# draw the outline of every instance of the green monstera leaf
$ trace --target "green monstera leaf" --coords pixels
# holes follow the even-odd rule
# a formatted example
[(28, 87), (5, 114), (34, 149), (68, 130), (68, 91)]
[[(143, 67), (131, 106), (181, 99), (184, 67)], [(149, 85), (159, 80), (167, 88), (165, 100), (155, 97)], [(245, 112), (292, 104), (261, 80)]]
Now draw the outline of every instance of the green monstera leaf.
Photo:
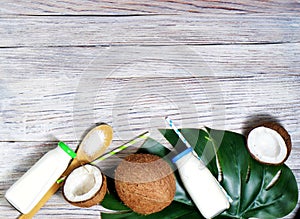
[[(265, 219), (280, 218), (290, 213), (296, 206), (298, 198), (298, 190), (296, 180), (292, 172), (286, 165), (276, 166), (263, 165), (253, 159), (249, 154), (246, 147), (246, 140), (244, 136), (230, 131), (214, 130), (207, 128), (207, 132), (196, 129), (182, 129), (181, 132), (190, 143), (195, 146), (195, 150), (200, 157), (206, 162), (207, 166), (210, 170), (221, 182), (221, 184), (232, 200), (231, 207), (216, 218), (248, 218), (252, 217)], [(173, 130), (163, 130), (161, 131), (173, 146), (182, 144)]]
[[(244, 136), (230, 131), (214, 130), (206, 128), (206, 130), (196, 129), (182, 129), (181, 132), (193, 147), (196, 152), (216, 178), (220, 180), (220, 183), (232, 200), (230, 208), (217, 217), (218, 219), (233, 218), (245, 219), (250, 217), (265, 219), (281, 218), (288, 214), (295, 208), (298, 198), (298, 192), (297, 183), (292, 172), (286, 165), (274, 166), (263, 165), (251, 158), (247, 150)], [(177, 187), (175, 198), (171, 205), (162, 211), (148, 216), (139, 215), (131, 211), (119, 201), (117, 195), (113, 192), (105, 197), (103, 204), (104, 207), (115, 210), (129, 210), (120, 214), (102, 214), (103, 218), (170, 218), (203, 218), (192, 202), (184, 188), (176, 171)], [(154, 153), (168, 160), (175, 155), (153, 139), (148, 139), (142, 147), (141, 152)], [(160, 130), (165, 137), (173, 146), (177, 151), (181, 151), (185, 146), (173, 130)]]

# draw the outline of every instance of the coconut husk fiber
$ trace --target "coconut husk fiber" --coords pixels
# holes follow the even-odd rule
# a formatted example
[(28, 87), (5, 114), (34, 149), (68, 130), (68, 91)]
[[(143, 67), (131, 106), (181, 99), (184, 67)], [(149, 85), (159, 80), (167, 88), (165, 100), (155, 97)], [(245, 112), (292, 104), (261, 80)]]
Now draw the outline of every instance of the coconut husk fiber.
[(120, 163), (115, 172), (115, 183), (117, 192), (120, 198), (124, 203), (126, 205), (134, 211), (141, 214), (145, 215), (161, 211), (171, 203), (174, 197), (176, 189), (176, 184), (175, 177), (171, 168), (168, 163), (158, 156), (149, 154), (133, 154), (128, 156)]

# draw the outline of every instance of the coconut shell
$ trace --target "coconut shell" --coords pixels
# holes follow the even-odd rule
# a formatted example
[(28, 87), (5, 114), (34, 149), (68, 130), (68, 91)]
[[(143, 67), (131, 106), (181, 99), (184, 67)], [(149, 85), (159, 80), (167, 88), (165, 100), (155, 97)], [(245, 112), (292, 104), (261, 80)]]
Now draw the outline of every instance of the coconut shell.
[(116, 190), (120, 198), (124, 203), (126, 205), (134, 211), (140, 214), (146, 215), (160, 211), (171, 204), (175, 195), (176, 185), (175, 177), (171, 168), (168, 163), (156, 155), (146, 154), (132, 154), (127, 157), (120, 163), (115, 172), (115, 180)]
[(107, 189), (107, 181), (105, 176), (103, 173), (101, 174), (103, 178), (101, 187), (100, 188), (96, 194), (91, 198), (87, 200), (78, 202), (73, 202), (67, 199), (64, 192), (64, 186), (63, 189), (63, 193), (62, 191), (65, 200), (71, 204), (78, 207), (86, 208), (91, 207), (98, 204), (103, 200), (105, 195), (106, 195)]
[(275, 122), (266, 122), (256, 126), (247, 133), (247, 139), (248, 137), (248, 136), (253, 129), (260, 127), (264, 127), (269, 128), (275, 131), (281, 135), (284, 141), (287, 148), (287, 153), (285, 158), (282, 162), (274, 164), (272, 163), (267, 163), (257, 159), (250, 151), (248, 146), (247, 144), (247, 148), (251, 156), (256, 160), (261, 163), (269, 165), (280, 165), (284, 163), (288, 158), (291, 152), (292, 148), (291, 138), (289, 134), (285, 128), (279, 124)]

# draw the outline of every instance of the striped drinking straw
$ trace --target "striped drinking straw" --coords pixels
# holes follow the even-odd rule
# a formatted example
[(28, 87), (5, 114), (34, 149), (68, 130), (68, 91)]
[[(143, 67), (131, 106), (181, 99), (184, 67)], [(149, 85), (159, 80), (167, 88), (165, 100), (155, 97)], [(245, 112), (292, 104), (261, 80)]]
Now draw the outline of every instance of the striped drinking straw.
[[(118, 153), (119, 152), (140, 141), (143, 140), (147, 139), (149, 137), (150, 133), (147, 131), (131, 140), (128, 142), (109, 152), (95, 159), (95, 160), (89, 163), (94, 165), (108, 158), (113, 155)], [(65, 179), (67, 177), (63, 177), (59, 179), (58, 178), (57, 183), (62, 183)]]
[(188, 148), (192, 147), (189, 143), (181, 133), (178, 128), (174, 125), (173, 121), (167, 116), (166, 115), (165, 119), (169, 125), (175, 132), (181, 140)]
[(149, 138), (150, 133), (148, 131), (138, 136), (126, 143), (111, 151), (103, 155), (91, 162), (91, 164), (95, 165), (96, 164), (119, 152), (138, 142), (142, 140), (145, 140), (148, 136)]
[(181, 133), (178, 128), (174, 125), (173, 121), (167, 116), (166, 115), (165, 120), (166, 120), (168, 124), (178, 136), (181, 140), (187, 147), (187, 148), (191, 148), (188, 150), (192, 151), (192, 153), (197, 159), (201, 160), (201, 159), (193, 149), (193, 148), (186, 139)]

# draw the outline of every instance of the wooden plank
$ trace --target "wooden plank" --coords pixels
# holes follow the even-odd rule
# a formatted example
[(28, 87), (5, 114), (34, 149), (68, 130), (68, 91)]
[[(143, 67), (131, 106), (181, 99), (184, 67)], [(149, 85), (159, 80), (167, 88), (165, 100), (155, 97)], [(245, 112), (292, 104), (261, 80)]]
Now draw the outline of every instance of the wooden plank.
[[(168, 114), (180, 122), (183, 127), (198, 127), (202, 125), (218, 128), (224, 128), (242, 132), (249, 122), (258, 118), (267, 117), (275, 117), (299, 140), (299, 112), (300, 97), (299, 93), (300, 77), (291, 75), (282, 76), (257, 74), (250, 77), (213, 77), (207, 76), (191, 77), (189, 73), (181, 77), (157, 77), (98, 78), (94, 75), (83, 74), (81, 78), (75, 78), (71, 80), (64, 80), (64, 75), (57, 75), (57, 79), (39, 77), (28, 79), (10, 80), (6, 78), (2, 82), (0, 137), (3, 141), (37, 141), (54, 140), (58, 138), (62, 140), (78, 140), (85, 131), (96, 123), (106, 122), (114, 127), (116, 140), (127, 140), (147, 130), (157, 133), (156, 129), (164, 127), (163, 117)], [(121, 73), (122, 68), (117, 68), (116, 74)], [(128, 76), (129, 72), (125, 70), (124, 74)]]
[[(55, 147), (55, 142), (0, 142), (1, 154), (0, 167), (2, 170), (0, 173), (0, 195), (3, 196), (8, 188), (21, 176), (45, 153)], [(100, 212), (100, 206), (95, 206), (88, 209), (77, 208), (67, 203), (63, 198), (60, 191), (51, 198), (48, 202), (38, 213), (35, 218), (47, 218), (51, 217), (60, 218), (99, 218)], [(299, 186), (300, 183), (300, 172), (299, 168), (300, 148), (296, 147), (287, 163), (294, 173)], [(17, 218), (18, 212), (9, 205), (6, 200), (0, 198), (0, 210), (2, 218)], [(111, 148), (113, 148), (122, 143), (122, 141), (114, 141)], [(67, 143), (74, 148), (76, 146), (77, 142), (72, 141)], [(291, 219), (293, 218), (292, 214), (284, 218), (287, 219)], [(100, 165), (103, 170), (107, 164)], [(11, 162), (13, 154), (15, 162)], [(125, 150), (124, 155), (128, 153)], [(6, 164), (10, 162), (10, 166)]]
[(65, 16), (59, 17), (55, 16), (45, 17), (36, 16), (7, 18), (3, 17), (0, 20), (0, 28), (1, 32), (0, 47), (4, 48), (11, 47), (15, 48), (22, 47), (88, 47), (136, 45), (136, 46), (147, 45), (189, 45), (244, 44), (293, 43), (300, 43), (300, 19), (299, 14), (292, 16), (268, 15), (258, 14), (256, 15), (220, 15), (180, 16), (164, 16), (114, 17), (94, 17), (89, 16), (81, 17)]
[[(19, 79), (28, 80), (44, 80), (46, 84), (56, 80), (56, 85), (69, 81), (71, 86), (75, 87), (75, 83), (81, 76), (88, 75), (93, 78), (103, 79), (106, 78), (151, 77), (190, 77), (194, 76), (199, 77), (253, 77), (266, 74), (276, 76), (284, 77), (288, 75), (297, 76), (300, 72), (300, 43), (286, 43), (282, 44), (254, 45), (240, 45), (186, 46), (182, 45), (176, 46), (147, 46), (97, 47), (78, 47), (24, 48), (5, 48), (0, 49), (0, 72), (3, 83), (22, 83)], [(191, 73), (187, 74), (186, 70)]]
[(50, 2), (46, 2), (41, 0), (30, 1), (24, 0), (18, 1), (8, 0), (4, 0), (1, 5), (0, 14), (5, 15), (128, 15), (161, 14), (208, 13), (228, 13), (232, 14), (251, 13), (275, 13), (294, 14), (300, 12), (298, 1), (289, 0), (283, 1), (278, 0), (266, 1), (253, 1), (249, 0), (235, 1), (223, 1), (219, 0), (211, 1), (203, 0), (199, 1), (195, 0), (192, 1), (182, 0), (167, 1), (163, 0), (151, 1), (153, 0), (137, 0), (133, 2), (124, 0), (104, 1), (83, 1), (67, 0), (63, 1), (55, 0)]

